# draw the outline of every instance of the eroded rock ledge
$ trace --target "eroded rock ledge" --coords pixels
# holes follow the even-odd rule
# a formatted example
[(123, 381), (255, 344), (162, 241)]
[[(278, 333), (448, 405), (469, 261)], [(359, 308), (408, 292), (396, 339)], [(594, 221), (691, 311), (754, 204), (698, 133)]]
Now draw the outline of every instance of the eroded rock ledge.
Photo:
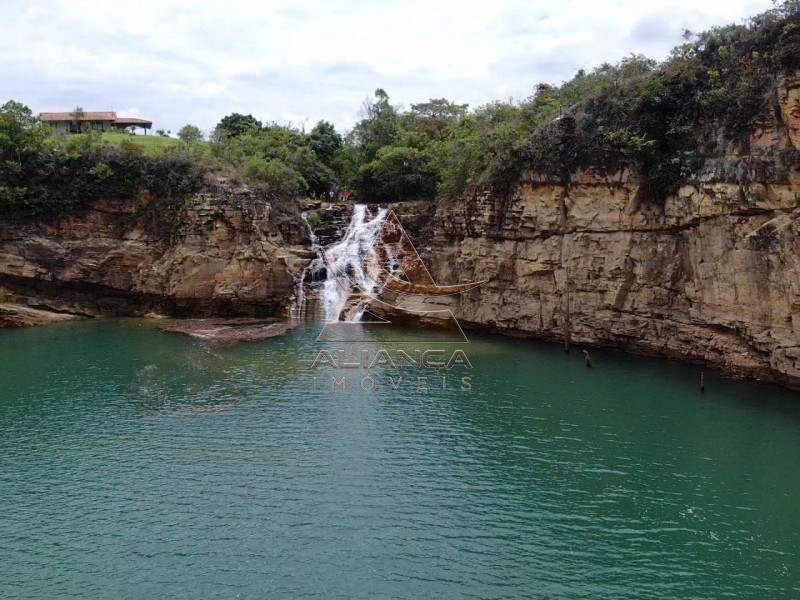
[(9, 303), (0, 303), (0, 328), (9, 328), (26, 327), (51, 324), (73, 320), (80, 318), (76, 315), (60, 313), (49, 311), (36, 309), (17, 304)]
[(443, 284), (487, 280), (483, 285), (459, 297), (451, 308), (464, 326), (511, 335), (618, 348), (626, 351), (670, 357), (713, 365), (732, 375), (762, 379), (800, 389), (800, 178), (795, 171), (785, 183), (696, 182), (685, 186), (663, 206), (638, 204), (636, 178), (625, 172), (611, 174), (589, 171), (575, 174), (567, 185), (542, 181), (532, 174), (519, 186), (510, 200), (485, 193), (465, 202), (439, 206), (434, 213), (422, 206), (400, 208), (402, 221), (417, 243), (437, 282)]
[(147, 196), (132, 200), (108, 199), (94, 202), (82, 213), (46, 222), (0, 223), (0, 293), (3, 299), (44, 310), (85, 315), (142, 315), (152, 312), (172, 316), (195, 317), (224, 316), (262, 317), (284, 315), (294, 292), (294, 281), (304, 262), (303, 229), (296, 207), (281, 205), (247, 188), (214, 182), (203, 192), (187, 200), (174, 223), (165, 223)]

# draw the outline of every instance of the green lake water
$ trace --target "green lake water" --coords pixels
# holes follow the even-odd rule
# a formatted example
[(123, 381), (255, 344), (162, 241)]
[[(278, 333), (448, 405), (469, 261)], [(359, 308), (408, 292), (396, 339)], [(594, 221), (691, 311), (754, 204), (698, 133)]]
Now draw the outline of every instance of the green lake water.
[[(320, 324), (308, 322), (284, 337), (215, 350), (140, 320), (104, 320), (0, 332), (0, 598), (702, 598), (800, 598), (800, 394), (754, 383), (730, 381), (707, 371), (705, 395), (698, 392), (698, 367), (592, 350), (594, 369), (585, 369), (579, 348), (566, 355), (558, 345), (470, 334), (464, 350), (474, 368), (445, 370), (371, 368), (375, 389), (360, 389), (365, 370), (310, 367), (318, 349), (347, 347), (314, 343)], [(331, 389), (330, 375), (346, 376), (346, 390)], [(398, 348), (375, 341), (358, 349)], [(394, 391), (387, 377), (404, 378)]]

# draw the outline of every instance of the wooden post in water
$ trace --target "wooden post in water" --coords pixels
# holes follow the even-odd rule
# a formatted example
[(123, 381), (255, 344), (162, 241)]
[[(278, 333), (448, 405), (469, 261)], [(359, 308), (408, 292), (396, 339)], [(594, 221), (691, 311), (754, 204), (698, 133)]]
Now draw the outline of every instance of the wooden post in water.
[(564, 188), (559, 198), (560, 204), (560, 226), (561, 232), (559, 248), (559, 259), (561, 264), (565, 269), (565, 285), (566, 291), (563, 329), (564, 343), (564, 349), (568, 354), (570, 346), (570, 332), (571, 328), (570, 317), (570, 287), (569, 266), (564, 264), (564, 245), (566, 236), (567, 214), (566, 198), (567, 194), (567, 184), (565, 181)]
[(701, 393), (704, 393), (705, 389), (704, 378), (704, 373), (705, 372), (701, 371), (700, 380), (700, 389)]
[(566, 287), (565, 303), (564, 328), (563, 332), (564, 340), (564, 350), (567, 354), (570, 349), (571, 333), (570, 310), (570, 289), (569, 268), (566, 266), (565, 289)]

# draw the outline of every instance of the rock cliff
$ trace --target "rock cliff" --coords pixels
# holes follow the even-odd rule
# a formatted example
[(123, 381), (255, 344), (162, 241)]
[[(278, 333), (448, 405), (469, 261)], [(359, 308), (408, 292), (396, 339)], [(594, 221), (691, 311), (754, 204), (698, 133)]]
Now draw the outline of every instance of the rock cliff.
[(135, 201), (107, 200), (94, 202), (82, 213), (48, 222), (0, 223), (0, 297), (6, 301), (59, 312), (87, 315), (140, 315), (150, 312), (179, 316), (269, 316), (285, 314), (294, 292), (294, 283), (304, 261), (302, 248), (303, 228), (295, 208), (283, 207), (250, 190), (216, 183), (178, 206), (158, 206), (146, 195)]
[[(398, 214), (440, 285), (486, 280), (481, 286), (457, 297), (452, 310), (463, 325), (498, 332), (691, 360), (720, 367), (729, 373), (800, 386), (800, 77), (786, 77), (777, 87), (773, 111), (758, 120), (747, 143), (727, 143), (663, 203), (643, 202), (634, 170), (587, 168), (559, 180), (533, 171), (525, 173), (510, 194), (478, 193), (446, 204), (398, 205)], [(152, 199), (96, 201), (81, 213), (49, 222), (0, 223), (0, 301), (63, 314), (94, 315), (142, 315), (267, 317), (286, 314), (312, 252), (303, 247), (304, 231), (297, 207), (277, 203), (251, 190), (217, 182), (179, 206), (156, 206)], [(321, 243), (332, 242), (343, 228), (342, 211), (307, 202), (305, 210), (315, 209)], [(39, 314), (8, 308), (4, 321), (13, 325), (43, 321)]]
[[(790, 77), (778, 88), (777, 109), (755, 128), (746, 154), (731, 148), (725, 156), (706, 159), (705, 166), (662, 204), (641, 203), (637, 178), (625, 168), (613, 173), (590, 169), (574, 173), (565, 181), (555, 181), (536, 173), (526, 173), (510, 197), (485, 193), (438, 207), (428, 230), (413, 236), (440, 284), (485, 280), (485, 284), (458, 298), (453, 312), (463, 324), (509, 334), (614, 347), (636, 352), (693, 360), (717, 366), (733, 375), (756, 377), (800, 388), (800, 174), (795, 163), (786, 167), (786, 152), (795, 158), (800, 147), (800, 79)], [(419, 231), (409, 206), (401, 218), (409, 232)], [(423, 226), (430, 214), (416, 222)]]

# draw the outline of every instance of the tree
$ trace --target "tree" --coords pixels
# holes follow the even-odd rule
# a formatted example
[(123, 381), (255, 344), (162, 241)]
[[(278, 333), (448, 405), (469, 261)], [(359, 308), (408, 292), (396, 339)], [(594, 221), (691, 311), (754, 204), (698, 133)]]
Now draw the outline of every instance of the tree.
[(36, 118), (27, 106), (15, 101), (8, 101), (0, 107), (0, 161), (11, 160), (21, 164), (23, 155), (38, 152), (42, 148), (45, 138), (49, 136), (49, 129)]
[(481, 163), (480, 138), (474, 117), (466, 116), (461, 119), (445, 141), (437, 145), (434, 163), (440, 178), (437, 191), (442, 198), (454, 198), (465, 192), (474, 178), (479, 174)]
[(81, 106), (76, 106), (74, 110), (70, 114), (72, 121), (71, 127), (71, 131), (76, 132), (81, 131), (81, 127), (80, 122), (85, 116), (85, 112)]
[(233, 113), (222, 118), (215, 128), (214, 133), (214, 138), (229, 137), (237, 137), (249, 131), (262, 129), (262, 123), (250, 114), (246, 115), (238, 113)]
[(426, 102), (411, 105), (410, 119), (412, 124), (411, 128), (415, 133), (422, 134), (433, 139), (442, 139), (452, 130), (462, 116), (466, 114), (468, 104), (456, 104), (444, 98), (432, 99)]
[(421, 199), (432, 199), (435, 194), (437, 182), (436, 173), (425, 153), (413, 148), (401, 147), (384, 147), (378, 153), (376, 159), (361, 167), (355, 179), (355, 186), (361, 198), (383, 202), (391, 202)]
[(773, 4), (776, 8), (781, 16), (785, 17), (791, 17), (800, 14), (800, 0), (784, 0), (782, 3), (778, 0), (773, 0)]
[(400, 130), (397, 109), (389, 103), (389, 96), (381, 87), (375, 91), (375, 101), (367, 98), (362, 105), (361, 113), (363, 117), (356, 125), (350, 134), (354, 143), (359, 149), (363, 163), (367, 163), (375, 158), (380, 148), (391, 145)]
[(306, 191), (315, 196), (326, 195), (333, 186), (335, 181), (335, 178), (331, 169), (319, 160), (318, 156), (307, 146), (301, 146), (297, 148), (287, 157), (286, 164), (298, 172), (299, 172), (306, 184)]
[(243, 166), (243, 173), (247, 180), (252, 183), (264, 185), (272, 193), (278, 196), (295, 196), (307, 186), (301, 174), (278, 159), (267, 160), (255, 156), (247, 159)]
[(456, 104), (444, 98), (432, 99), (426, 102), (411, 105), (411, 109), (412, 113), (419, 117), (441, 120), (445, 120), (449, 119), (456, 120), (465, 114), (469, 105), (467, 104)]
[(189, 124), (185, 124), (178, 132), (179, 139), (187, 144), (203, 140), (204, 136), (201, 130), (196, 126)]
[(348, 187), (352, 185), (352, 181), (358, 171), (358, 150), (351, 144), (345, 143), (334, 155), (330, 166), (334, 173), (336, 182), (340, 185)]
[(331, 166), (335, 153), (342, 147), (343, 141), (342, 137), (335, 129), (333, 124), (325, 120), (321, 120), (314, 126), (309, 135), (309, 145), (321, 162), (326, 165)]

